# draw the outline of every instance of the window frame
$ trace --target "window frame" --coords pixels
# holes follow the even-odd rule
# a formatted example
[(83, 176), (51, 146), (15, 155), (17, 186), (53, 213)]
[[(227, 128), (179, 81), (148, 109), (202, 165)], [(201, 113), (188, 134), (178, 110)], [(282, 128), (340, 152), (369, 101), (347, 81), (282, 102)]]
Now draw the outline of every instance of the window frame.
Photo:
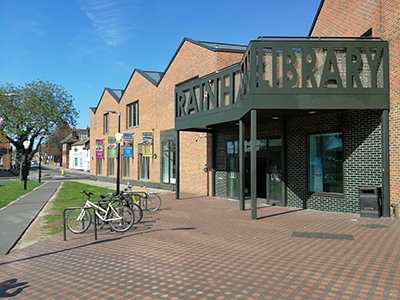
[[(172, 184), (176, 184), (176, 167), (177, 169), (176, 162), (176, 141), (174, 140), (165, 140), (161, 142), (161, 180), (163, 183)], [(167, 171), (168, 171), (167, 180), (163, 176), (167, 174), (163, 171), (165, 166)], [(170, 157), (166, 163), (166, 158), (165, 156), (167, 152), (170, 156)], [(167, 145), (167, 149), (163, 149), (165, 145)], [(167, 164), (167, 166), (164, 165)], [(172, 163), (171, 161), (172, 158)]]
[(104, 134), (108, 134), (109, 132), (109, 113), (107, 113), (103, 115), (103, 128)]
[(129, 129), (134, 128), (139, 126), (139, 102), (138, 100), (136, 101), (131, 103), (127, 105), (127, 128)]
[[(338, 130), (336, 131), (327, 131), (307, 134), (307, 163), (306, 161), (307, 167), (307, 190), (308, 194), (326, 196), (331, 197), (344, 198), (344, 188), (345, 184), (344, 175), (344, 146), (343, 131)], [(311, 136), (323, 136), (325, 135), (342, 135), (342, 163), (341, 167), (342, 179), (342, 183), (341, 192), (335, 192), (325, 191), (325, 183), (324, 179), (326, 176), (325, 171), (323, 166), (322, 168), (322, 185), (323, 191), (311, 191), (311, 178), (312, 174), (311, 169)]]

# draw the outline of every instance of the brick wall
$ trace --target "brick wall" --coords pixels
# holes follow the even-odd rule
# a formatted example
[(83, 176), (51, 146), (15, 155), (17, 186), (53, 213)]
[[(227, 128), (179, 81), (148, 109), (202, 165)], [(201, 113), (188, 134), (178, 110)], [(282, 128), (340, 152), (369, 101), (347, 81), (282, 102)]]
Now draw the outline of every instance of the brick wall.
[[(242, 53), (214, 52), (189, 41), (185, 40), (181, 45), (157, 87), (144, 78), (139, 72), (135, 72), (130, 79), (119, 104), (105, 91), (98, 106), (96, 114), (91, 113), (91, 157), (95, 157), (95, 139), (104, 138), (106, 144), (107, 136), (113, 136), (117, 129), (117, 115), (110, 115), (110, 134), (103, 135), (103, 115), (105, 109), (121, 111), (121, 132), (134, 134), (134, 156), (130, 163), (130, 180), (140, 180), (140, 167), (138, 153), (138, 145), (142, 140), (142, 130), (153, 130), (154, 146), (153, 150), (159, 158), (150, 158), (150, 173), (149, 186), (159, 183), (161, 176), (161, 144), (160, 133), (166, 130), (173, 129), (175, 125), (174, 92), (176, 85), (196, 76), (201, 77), (210, 73), (238, 62), (242, 57)], [(211, 172), (204, 172), (204, 168), (209, 166), (211, 141), (209, 137), (199, 138), (195, 143), (194, 136), (198, 137), (204, 133), (192, 133), (182, 132), (180, 137), (181, 159), (180, 171), (181, 177), (180, 187), (182, 192), (206, 195), (211, 193)], [(139, 126), (132, 128), (127, 128), (127, 105), (135, 101), (139, 101)], [(107, 159), (103, 159), (103, 175), (108, 174), (107, 167)], [(95, 176), (97, 168), (92, 164), (90, 173)]]
[(312, 36), (360, 36), (371, 28), (373, 37), (379, 37), (389, 42), (390, 66), (390, 123), (389, 127), (390, 133), (390, 202), (400, 204), (400, 145), (399, 141), (400, 123), (400, 86), (398, 78), (400, 77), (400, 42), (399, 38), (400, 26), (399, 18), (400, 12), (400, 6), (398, 0), (384, 0), (380, 1), (368, 0), (356, 0), (352, 1), (342, 0), (325, 0), (321, 11), (315, 24)]
[[(288, 121), (287, 128), (288, 141), (287, 146), (287, 202), (288, 206), (326, 211), (334, 211), (352, 213), (359, 213), (359, 186), (382, 186), (382, 154), (381, 131), (381, 111), (355, 111), (295, 119)], [(332, 197), (316, 196), (308, 193), (307, 136), (311, 133), (343, 132), (344, 164), (344, 196)]]

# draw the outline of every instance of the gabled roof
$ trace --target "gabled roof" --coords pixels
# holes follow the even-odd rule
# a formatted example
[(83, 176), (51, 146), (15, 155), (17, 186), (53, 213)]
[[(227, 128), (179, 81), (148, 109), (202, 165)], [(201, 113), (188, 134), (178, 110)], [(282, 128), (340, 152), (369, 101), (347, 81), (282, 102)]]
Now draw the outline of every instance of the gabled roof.
[(86, 138), (88, 139), (80, 140), (72, 144), (72, 146), (78, 146), (88, 144), (86, 143), (90, 142), (90, 138)]
[(170, 61), (164, 72), (164, 74), (168, 72), (167, 71), (171, 65), (175, 58), (186, 41), (187, 41), (215, 52), (228, 52), (241, 53), (245, 53), (247, 46), (242, 45), (238, 45), (221, 43), (212, 42), (198, 41), (193, 40), (189, 38), (184, 38), (174, 55)]
[(106, 91), (114, 98), (117, 103), (119, 103), (124, 92), (125, 91), (121, 89), (117, 89), (105, 88), (96, 107), (91, 107), (90, 110), (95, 114), (100, 103)]
[[(80, 140), (72, 137), (73, 133), (71, 132), (69, 135), (59, 142), (62, 144), (66, 144), (64, 143), (70, 144), (74, 143)], [(87, 133), (88, 131), (88, 129), (76, 129), (77, 134), (78, 134), (82, 132)]]
[(158, 86), (177, 55), (184, 44), (187, 41), (215, 52), (224, 52), (245, 53), (248, 46), (231, 44), (211, 42), (200, 41), (196, 41), (188, 38), (184, 38), (169, 63), (164, 72), (150, 71), (144, 71), (139, 69), (135, 69), (132, 74), (124, 90), (117, 90), (106, 88), (103, 93), (98, 103), (97, 107), (91, 107), (92, 112), (95, 114), (102, 98), (106, 90), (116, 99), (117, 103), (119, 103), (134, 74), (137, 72), (141, 75), (157, 88)]

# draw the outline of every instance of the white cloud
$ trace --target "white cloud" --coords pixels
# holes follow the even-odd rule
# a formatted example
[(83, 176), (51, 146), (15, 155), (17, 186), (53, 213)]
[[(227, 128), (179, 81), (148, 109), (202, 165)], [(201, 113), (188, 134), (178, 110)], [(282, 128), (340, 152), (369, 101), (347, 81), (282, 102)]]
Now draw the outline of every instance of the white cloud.
[(132, 15), (136, 12), (133, 1), (101, 0), (78, 0), (79, 5), (91, 22), (93, 26), (108, 45), (115, 46), (121, 45), (131, 37), (134, 27)]

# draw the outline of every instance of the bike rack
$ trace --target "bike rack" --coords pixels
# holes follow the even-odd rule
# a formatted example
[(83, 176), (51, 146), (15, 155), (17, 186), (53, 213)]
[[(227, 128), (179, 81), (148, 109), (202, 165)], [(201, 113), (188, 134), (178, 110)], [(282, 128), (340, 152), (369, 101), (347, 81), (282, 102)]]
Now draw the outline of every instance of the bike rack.
[(93, 207), (68, 207), (63, 210), (63, 225), (64, 237), (64, 241), (66, 241), (66, 226), (65, 213), (67, 210), (82, 209), (90, 209), (93, 211), (94, 219), (94, 232), (95, 240), (97, 240), (97, 216)]

